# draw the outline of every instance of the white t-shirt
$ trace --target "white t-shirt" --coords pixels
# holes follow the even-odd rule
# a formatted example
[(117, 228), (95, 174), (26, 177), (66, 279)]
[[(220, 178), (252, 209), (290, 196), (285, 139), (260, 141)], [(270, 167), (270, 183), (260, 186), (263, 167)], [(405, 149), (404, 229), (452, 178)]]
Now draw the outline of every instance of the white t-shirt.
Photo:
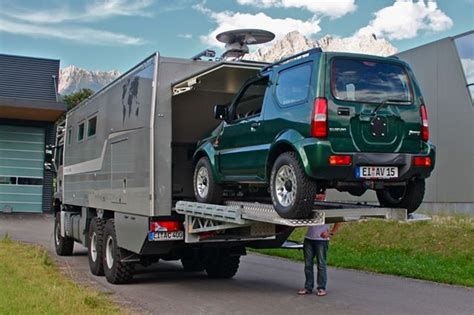
[(330, 225), (328, 224), (323, 224), (325, 225), (312, 226), (308, 227), (308, 229), (305, 238), (312, 240), (330, 240), (327, 238), (322, 238), (321, 235), (323, 232), (327, 232), (329, 229)]

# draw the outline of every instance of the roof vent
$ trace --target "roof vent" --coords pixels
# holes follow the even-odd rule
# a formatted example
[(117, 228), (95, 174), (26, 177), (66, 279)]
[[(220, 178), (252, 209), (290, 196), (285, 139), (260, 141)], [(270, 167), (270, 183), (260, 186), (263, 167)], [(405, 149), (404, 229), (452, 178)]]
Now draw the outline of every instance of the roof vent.
[(221, 59), (234, 60), (238, 60), (242, 58), (245, 54), (249, 53), (248, 45), (253, 45), (265, 43), (270, 41), (274, 39), (276, 35), (271, 32), (263, 30), (255, 29), (239, 29), (224, 32), (217, 35), (216, 38), (219, 42), (225, 43), (225, 47), (226, 51), (222, 54)]

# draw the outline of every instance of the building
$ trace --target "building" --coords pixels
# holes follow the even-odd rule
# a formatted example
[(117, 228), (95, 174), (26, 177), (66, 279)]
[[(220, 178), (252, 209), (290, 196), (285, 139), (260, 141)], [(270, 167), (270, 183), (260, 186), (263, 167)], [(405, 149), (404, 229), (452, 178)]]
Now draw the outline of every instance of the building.
[(59, 68), (59, 60), (27, 57), (0, 54), (0, 212), (47, 212), (51, 210), (53, 178), (53, 173), (44, 169), (44, 159), (45, 145), (54, 144), (55, 138), (54, 122), (65, 112), (66, 106), (58, 100), (57, 92)]
[[(428, 181), (422, 210), (449, 213), (457, 212), (474, 214), (474, 43), (474, 30), (454, 37), (449, 37), (396, 54), (399, 58), (409, 63), (421, 88), (427, 108), (429, 120), (430, 140), (437, 146), (436, 167)], [(328, 199), (336, 200), (378, 202), (374, 192), (369, 190), (361, 197), (353, 197), (346, 193), (329, 192)]]

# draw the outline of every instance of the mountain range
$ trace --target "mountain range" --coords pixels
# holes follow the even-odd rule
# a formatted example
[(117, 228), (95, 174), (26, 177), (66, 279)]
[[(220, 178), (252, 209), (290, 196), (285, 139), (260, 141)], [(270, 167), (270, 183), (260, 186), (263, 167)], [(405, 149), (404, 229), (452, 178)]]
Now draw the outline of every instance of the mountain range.
[[(287, 56), (316, 47), (320, 47), (324, 51), (330, 51), (360, 53), (383, 56), (387, 56), (395, 54), (397, 50), (390, 42), (384, 39), (380, 39), (373, 35), (357, 35), (350, 37), (343, 38), (327, 35), (317, 40), (309, 39), (297, 31), (293, 31), (273, 43), (273, 45), (262, 47), (251, 53), (246, 55), (244, 59), (260, 61), (272, 62)], [(107, 71), (93, 71), (80, 68), (72, 65), (60, 70), (59, 93), (62, 95), (67, 95), (87, 87), (95, 92), (118, 77), (121, 73), (117, 70)]]

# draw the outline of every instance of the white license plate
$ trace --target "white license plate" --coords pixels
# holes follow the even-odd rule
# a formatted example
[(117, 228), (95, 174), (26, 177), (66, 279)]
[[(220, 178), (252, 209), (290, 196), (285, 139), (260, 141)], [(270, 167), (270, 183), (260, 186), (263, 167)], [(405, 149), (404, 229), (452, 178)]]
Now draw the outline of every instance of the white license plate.
[(392, 167), (394, 166), (387, 167), (383, 166), (361, 166), (356, 169), (356, 177), (359, 178), (378, 178), (382, 179), (397, 178), (398, 176), (398, 167)]
[(157, 241), (176, 240), (183, 240), (184, 238), (184, 232), (182, 231), (175, 231), (173, 232), (149, 232), (149, 233), (148, 237), (149, 241)]

